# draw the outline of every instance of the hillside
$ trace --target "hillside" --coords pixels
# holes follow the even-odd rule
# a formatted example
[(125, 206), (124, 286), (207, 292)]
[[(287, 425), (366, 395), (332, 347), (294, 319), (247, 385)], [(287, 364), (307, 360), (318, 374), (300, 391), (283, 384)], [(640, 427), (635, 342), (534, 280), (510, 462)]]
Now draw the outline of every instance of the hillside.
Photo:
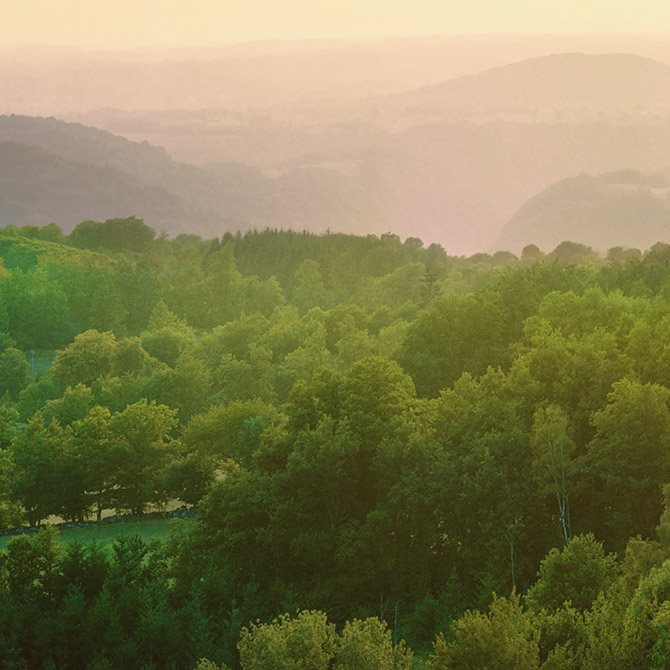
[(424, 122), (431, 119), (461, 119), (471, 121), (484, 121), (496, 118), (506, 118), (511, 120), (564, 122), (570, 120), (598, 120), (613, 119), (624, 122), (631, 113), (638, 117), (665, 114), (670, 110), (670, 66), (655, 60), (624, 53), (606, 54), (563, 53), (533, 58), (490, 69), (480, 74), (461, 77), (391, 97), (389, 118), (392, 123)]
[(84, 249), (77, 248), (60, 243), (38, 239), (32, 239), (22, 236), (15, 236), (9, 235), (5, 232), (0, 232), (0, 257), (4, 268), (9, 270), (17, 268), (24, 272), (32, 270), (37, 266), (51, 263), (58, 265), (73, 263), (85, 266), (107, 266), (111, 263), (109, 257), (103, 254)]
[(160, 232), (192, 232), (211, 237), (230, 231), (269, 227), (347, 232), (363, 231), (380, 234), (390, 229), (403, 237), (414, 236), (443, 245), (450, 253), (471, 253), (491, 245), (500, 230), (525, 201), (562, 178), (582, 172), (595, 174), (629, 167), (646, 173), (666, 165), (670, 138), (670, 123), (641, 121), (624, 125), (525, 123), (500, 121), (483, 124), (435, 123), (365, 138), (360, 148), (348, 147), (340, 153), (325, 152), (303, 156), (270, 173), (238, 163), (196, 166), (172, 160), (166, 151), (81, 125), (49, 119), (0, 116), (0, 166), (0, 223), (43, 225), (53, 220), (67, 230), (83, 220), (135, 215)]
[(273, 41), (231, 45), (222, 48), (145, 50), (131, 52), (79, 51), (54, 48), (13, 50), (0, 49), (0, 113), (74, 115), (107, 108), (148, 111), (161, 109), (204, 110), (215, 108), (250, 112), (260, 118), (271, 108), (298, 111), (328, 101), (331, 109), (373, 96), (388, 95), (474, 73), (544, 53), (628, 51), (666, 60), (670, 58), (667, 43), (660, 39), (602, 38), (570, 36), (496, 36), (477, 36), (379, 40), (364, 42), (325, 40)]
[(595, 174), (624, 169), (652, 172), (666, 165), (670, 142), (670, 67), (658, 61), (628, 54), (596, 54), (564, 53), (520, 61), (396, 95), (371, 98), (357, 107), (339, 108), (325, 104), (267, 110), (252, 123), (223, 110), (126, 113), (109, 111), (91, 115), (90, 119), (164, 144), (189, 161), (232, 160), (258, 167), (266, 175), (286, 174), (297, 168), (335, 173), (357, 193), (355, 202), (379, 203), (369, 219), (379, 226), (372, 231), (393, 230), (402, 236), (416, 235), (427, 241), (437, 241), (453, 253), (471, 253), (491, 245), (503, 227), (525, 201), (557, 181), (585, 172)]
[(13, 142), (1, 142), (0, 147), (0, 225), (42, 225), (54, 221), (69, 229), (86, 218), (99, 220), (138, 213), (150, 220), (160, 222), (165, 229), (173, 229), (185, 211), (178, 198), (159, 187), (144, 183), (113, 167), (68, 160), (37, 147)]
[(615, 246), (621, 246), (646, 250), (658, 241), (670, 242), (670, 185), (664, 177), (643, 175), (634, 171), (623, 171), (594, 177), (584, 174), (558, 182), (527, 201), (509, 221), (493, 246), (518, 252), (526, 245), (532, 243), (545, 250), (552, 249), (564, 239), (582, 243), (602, 251)]
[(136, 143), (97, 129), (56, 120), (12, 115), (0, 117), (0, 224), (41, 225), (54, 221), (67, 230), (86, 218), (99, 220), (135, 215), (156, 229), (171, 233), (194, 232), (215, 237), (226, 232), (267, 226), (303, 228), (322, 231), (330, 227), (350, 231), (365, 225), (374, 230), (379, 207), (367, 193), (349, 177), (325, 168), (296, 168), (272, 178), (244, 165), (230, 164), (202, 167), (176, 162), (163, 150), (144, 143)]
[[(596, 55), (567, 53), (526, 60), (396, 95), (360, 97), (355, 102), (339, 105), (325, 100), (307, 100), (247, 109), (201, 108), (121, 109), (129, 100), (118, 100), (119, 108), (81, 115), (139, 141), (133, 141), (79, 124), (17, 116), (0, 117), (0, 139), (37, 147), (64, 160), (116, 171), (130, 177), (108, 197), (105, 184), (87, 186), (83, 193), (63, 197), (65, 204), (86, 201), (86, 193), (98, 191), (119, 204), (116, 212), (84, 213), (81, 206), (68, 211), (54, 194), (12, 208), (7, 214), (40, 224), (55, 220), (67, 228), (85, 218), (136, 215), (158, 230), (217, 236), (229, 230), (275, 227), (301, 230), (381, 233), (388, 231), (442, 244), (451, 254), (470, 254), (491, 246), (505, 225), (528, 199), (557, 182), (581, 173), (596, 174), (628, 169), (650, 174), (666, 166), (670, 148), (670, 67), (658, 61), (627, 54)], [(30, 188), (31, 178), (24, 174), (25, 189), (42, 194), (42, 187)], [(93, 169), (86, 178), (99, 182), (101, 174)], [(13, 192), (4, 194), (6, 202), (14, 201)], [(146, 140), (165, 146), (167, 150), (147, 144)]]
[[(670, 465), (669, 244), (628, 262), (606, 262), (572, 242), (547, 255), (477, 254), (468, 261), (396, 236), (315, 235), (273, 231), (209, 240), (152, 238), (136, 220), (80, 226), (67, 242), (114, 250), (114, 259), (98, 266), (64, 246), (21, 237), (57, 233), (57, 229), (8, 231), (7, 267), (0, 269), (0, 526), (16, 536), (0, 552), (0, 636), (4, 667), (52, 670), (234, 667), (249, 628), (268, 631), (273, 652), (264, 668), (297, 667), (329, 614), (356, 621), (359, 649), (352, 663), (313, 663), (309, 668), (393, 669), (392, 634), (378, 618), (381, 606), (404, 638), (395, 648), (424, 650), (415, 665), (407, 655), (398, 669), (443, 668), (479, 668), (489, 658), (488, 668), (658, 668), (670, 582)], [(174, 521), (166, 544), (148, 538), (166, 527), (119, 527), (121, 537), (109, 552), (108, 528), (92, 521), (110, 510), (118, 521), (172, 502), (195, 508), (193, 522)], [(599, 178), (602, 189), (666, 189), (662, 181), (630, 173)], [(469, 661), (443, 665), (436, 654), (448, 644)], [(60, 547), (54, 529), (35, 528), (57, 516), (69, 525)], [(533, 644), (522, 667), (516, 649)], [(377, 654), (374, 639), (385, 641), (389, 653)], [(611, 640), (624, 641), (607, 656)], [(281, 638), (289, 621), (300, 622)], [(28, 523), (34, 532), (14, 533)]]

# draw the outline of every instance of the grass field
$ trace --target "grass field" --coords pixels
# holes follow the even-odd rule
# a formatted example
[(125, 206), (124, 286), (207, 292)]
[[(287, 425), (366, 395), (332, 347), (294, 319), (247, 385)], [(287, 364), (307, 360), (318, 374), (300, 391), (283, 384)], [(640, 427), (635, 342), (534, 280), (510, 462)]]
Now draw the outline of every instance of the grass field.
[[(117, 537), (138, 534), (145, 542), (155, 538), (163, 540), (167, 538), (170, 519), (156, 519), (155, 520), (122, 522), (113, 524), (104, 524), (80, 528), (66, 529), (59, 531), (59, 536), (62, 543), (67, 544), (77, 541), (84, 543), (96, 542), (106, 549), (110, 548)], [(0, 540), (0, 550), (4, 549), (13, 536), (2, 536)]]

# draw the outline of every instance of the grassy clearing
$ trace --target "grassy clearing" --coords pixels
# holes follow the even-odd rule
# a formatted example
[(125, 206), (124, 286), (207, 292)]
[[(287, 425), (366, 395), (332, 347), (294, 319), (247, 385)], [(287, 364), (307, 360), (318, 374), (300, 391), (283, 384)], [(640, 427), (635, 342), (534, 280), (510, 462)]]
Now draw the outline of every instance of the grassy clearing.
[[(170, 519), (153, 519), (145, 521), (133, 521), (110, 524), (103, 524), (81, 528), (66, 529), (59, 531), (59, 536), (62, 543), (67, 544), (77, 541), (84, 543), (96, 542), (106, 550), (110, 549), (113, 543), (118, 537), (138, 534), (146, 542), (155, 538), (163, 540), (168, 537)], [(2, 536), (0, 540), (0, 550), (4, 549), (13, 536)]]

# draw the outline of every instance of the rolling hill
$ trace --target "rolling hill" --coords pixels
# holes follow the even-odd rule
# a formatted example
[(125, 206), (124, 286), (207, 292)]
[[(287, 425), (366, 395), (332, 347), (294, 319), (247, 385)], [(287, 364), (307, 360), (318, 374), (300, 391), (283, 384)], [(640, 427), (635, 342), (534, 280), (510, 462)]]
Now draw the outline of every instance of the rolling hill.
[(156, 186), (148, 185), (113, 167), (68, 160), (57, 154), (50, 153), (39, 147), (12, 142), (0, 142), (0, 224), (34, 225), (41, 226), (53, 221), (68, 229), (85, 219), (102, 220), (114, 217), (124, 217), (140, 212), (150, 220), (160, 221), (166, 229), (173, 228), (185, 211), (175, 196)]
[(351, 231), (367, 226), (374, 230), (379, 207), (367, 192), (346, 175), (322, 168), (295, 168), (272, 178), (253, 168), (237, 164), (198, 166), (173, 161), (164, 150), (142, 143), (136, 143), (100, 130), (51, 118), (13, 116), (0, 117), (0, 225), (43, 225), (55, 221), (67, 231), (83, 220), (94, 220), (135, 215), (157, 230), (170, 233), (191, 232), (211, 236), (257, 227), (308, 227), (318, 233), (330, 227)]
[(564, 240), (582, 243), (604, 252), (609, 248), (617, 246), (646, 250), (658, 241), (670, 242), (670, 183), (662, 175), (646, 175), (628, 170), (593, 177), (585, 174), (563, 180), (549, 187), (525, 203), (505, 226), (494, 247), (508, 249), (518, 253), (526, 245), (532, 243), (545, 250), (551, 250)]
[[(451, 254), (470, 254), (490, 246), (523, 203), (553, 184), (581, 173), (598, 174), (629, 169), (650, 174), (666, 166), (670, 152), (670, 65), (630, 54), (595, 54), (565, 53), (524, 60), (397, 94), (360, 97), (356, 104), (337, 105), (311, 91), (309, 100), (273, 104), (269, 95), (267, 107), (234, 110), (219, 108), (176, 108), (93, 111), (85, 117), (121, 130), (135, 141), (76, 123), (41, 118), (14, 116), (0, 117), (0, 141), (36, 147), (49, 154), (52, 172), (62, 159), (61, 174), (73, 174), (58, 189), (30, 188), (31, 177), (24, 171), (23, 190), (0, 184), (0, 196), (5, 204), (0, 213), (29, 222), (57, 220), (67, 229), (83, 218), (135, 214), (156, 229), (174, 233), (186, 231), (212, 236), (231, 230), (269, 227), (381, 234), (386, 231), (442, 244)], [(318, 68), (318, 49), (301, 53), (313, 74)], [(114, 210), (110, 215), (106, 204), (93, 212), (89, 197), (94, 192)], [(39, 197), (18, 207), (31, 189)], [(82, 177), (79, 173), (86, 164), (95, 167)], [(171, 151), (190, 162), (172, 160)], [(67, 202), (86, 204), (67, 210)], [(167, 150), (148, 144), (146, 140), (166, 146)], [(81, 187), (85, 193), (65, 194)]]
[(626, 120), (633, 116), (667, 115), (670, 110), (670, 66), (656, 60), (623, 53), (601, 54), (565, 53), (532, 58), (491, 69), (479, 74), (461, 77), (394, 96), (389, 99), (388, 114), (392, 123), (424, 123), (431, 120), (457, 119), (478, 122), (499, 119), (546, 122)]

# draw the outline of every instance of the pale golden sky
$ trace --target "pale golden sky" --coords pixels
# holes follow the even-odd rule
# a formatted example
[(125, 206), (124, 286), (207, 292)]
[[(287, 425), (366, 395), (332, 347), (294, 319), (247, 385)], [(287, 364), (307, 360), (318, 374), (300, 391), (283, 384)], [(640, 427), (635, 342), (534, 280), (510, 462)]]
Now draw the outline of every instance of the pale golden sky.
[(326, 38), (366, 38), (483, 33), (668, 33), (670, 26), (670, 4), (664, 0), (293, 0), (0, 0), (0, 46), (55, 45), (108, 48), (202, 45), (213, 45), (263, 39)]

